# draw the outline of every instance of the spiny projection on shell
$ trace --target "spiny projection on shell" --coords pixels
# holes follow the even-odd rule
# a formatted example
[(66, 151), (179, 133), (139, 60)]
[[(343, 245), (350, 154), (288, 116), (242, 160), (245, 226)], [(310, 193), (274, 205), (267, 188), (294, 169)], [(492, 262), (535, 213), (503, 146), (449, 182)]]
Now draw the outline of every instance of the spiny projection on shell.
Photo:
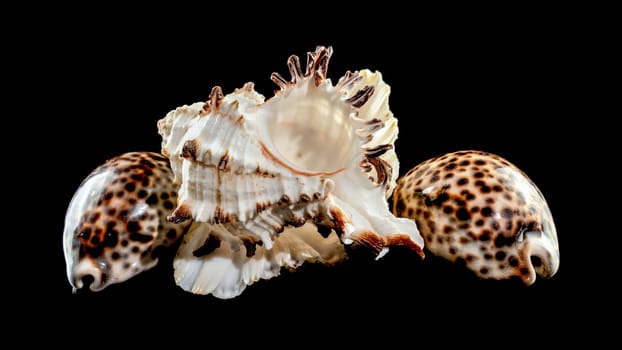
[[(212, 293), (215, 277), (197, 271), (213, 271), (211, 264), (218, 260), (210, 253), (223, 246), (242, 257), (235, 271), (240, 272), (239, 266), (252, 262), (258, 250), (269, 252), (273, 247), (275, 238), (286, 230), (294, 230), (308, 222), (327, 236), (333, 232), (346, 244), (356, 243), (373, 249), (380, 258), (391, 245), (404, 245), (422, 254), (423, 241), (413, 221), (396, 218), (391, 214), (386, 200), (392, 192), (399, 172), (399, 163), (393, 146), (398, 134), (397, 122), (388, 106), (389, 86), (382, 81), (380, 73), (367, 71), (347, 72), (334, 86), (327, 76), (328, 61), (332, 54), (332, 48), (318, 47), (315, 52), (309, 53), (305, 73), (301, 70), (299, 57), (293, 56), (287, 61), (291, 77), (288, 81), (276, 72), (271, 78), (280, 88), (267, 102), (249, 83), (225, 96), (219, 86), (213, 88), (207, 102), (177, 108), (157, 123), (162, 139), (162, 153), (170, 157), (176, 184), (180, 184), (178, 205), (169, 218), (172, 222), (195, 221), (182, 243), (175, 264), (176, 280), (184, 289), (203, 294)], [(251, 277), (229, 278), (236, 286), (226, 296), (239, 294), (248, 283), (265, 272), (259, 272)], [(274, 271), (276, 264), (266, 264), (260, 271)], [(194, 239), (200, 232), (202, 239)]]

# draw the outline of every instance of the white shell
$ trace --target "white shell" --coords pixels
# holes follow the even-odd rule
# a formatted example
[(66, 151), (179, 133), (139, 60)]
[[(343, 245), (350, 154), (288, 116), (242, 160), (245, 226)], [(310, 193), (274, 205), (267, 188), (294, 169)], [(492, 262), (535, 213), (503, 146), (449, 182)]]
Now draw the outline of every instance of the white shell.
[[(183, 289), (200, 294), (213, 293), (216, 297), (231, 298), (242, 292), (246, 286), (260, 278), (269, 278), (277, 274), (281, 266), (294, 267), (308, 259), (323, 260), (316, 243), (309, 244), (306, 232), (317, 230), (326, 235), (335, 232), (346, 245), (355, 242), (373, 248), (380, 258), (394, 244), (405, 245), (422, 254), (423, 241), (413, 221), (394, 217), (390, 211), (386, 200), (392, 192), (399, 172), (394, 146), (398, 131), (397, 122), (388, 106), (389, 86), (383, 82), (380, 73), (366, 70), (353, 73), (347, 72), (334, 87), (326, 75), (328, 61), (332, 53), (332, 48), (319, 47), (309, 55), (306, 72), (302, 74), (298, 57), (291, 56), (287, 63), (292, 77), (289, 82), (276, 73), (271, 77), (280, 87), (275, 96), (264, 102), (264, 97), (256, 92), (251, 82), (224, 97), (219, 86), (213, 89), (208, 102), (177, 108), (158, 122), (158, 129), (163, 139), (161, 152), (169, 157), (176, 181), (180, 186), (178, 206), (168, 220), (179, 222), (191, 219), (195, 221), (183, 241), (175, 262), (175, 279)], [(328, 248), (327, 256), (339, 257), (338, 244), (329, 241), (319, 245)], [(278, 235), (292, 239), (274, 240)], [(302, 251), (298, 241), (304, 242)]]
[[(333, 265), (342, 261), (346, 256), (345, 250), (334, 233), (325, 238), (318, 234), (316, 228), (308, 222), (298, 229), (286, 229), (275, 238), (271, 250), (259, 246), (252, 257), (248, 257), (244, 249), (235, 250), (227, 243), (221, 244), (217, 249), (210, 245), (220, 243), (211, 239), (214, 227), (208, 224), (195, 222), (186, 236), (177, 256), (174, 262), (175, 276), (175, 282), (185, 290), (197, 294), (212, 294), (219, 298), (228, 299), (239, 295), (247, 286), (261, 279), (269, 279), (279, 275), (282, 267), (293, 270), (305, 262), (315, 262), (327, 265)], [(201, 256), (200, 248), (214, 249), (209, 255)]]

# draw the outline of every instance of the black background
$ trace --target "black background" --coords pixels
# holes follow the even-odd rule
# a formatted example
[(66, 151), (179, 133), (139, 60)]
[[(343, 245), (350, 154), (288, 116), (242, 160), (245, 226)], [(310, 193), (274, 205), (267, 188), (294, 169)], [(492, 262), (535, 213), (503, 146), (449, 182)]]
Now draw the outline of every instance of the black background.
[[(42, 131), (55, 129), (37, 163), (60, 175), (46, 189), (46, 227), (36, 247), (38, 256), (24, 294), (30, 294), (38, 307), (20, 315), (53, 323), (60, 316), (69, 319), (67, 334), (93, 336), (105, 342), (115, 338), (119, 329), (160, 337), (177, 336), (181, 339), (219, 336), (222, 330), (234, 330), (233, 341), (261, 339), (285, 330), (297, 332), (311, 343), (330, 333), (350, 340), (396, 338), (415, 344), (427, 329), (467, 330), (477, 338), (505, 334), (512, 339), (533, 332), (561, 335), (565, 328), (552, 332), (550, 326), (563, 323), (559, 313), (588, 309), (574, 297), (581, 259), (574, 215), (566, 197), (567, 165), (578, 146), (569, 122), (562, 133), (558, 121), (574, 110), (577, 103), (572, 94), (578, 74), (567, 74), (576, 64), (578, 30), (569, 24), (536, 14), (468, 17), (421, 13), (408, 20), (392, 20), (388, 14), (377, 14), (382, 23), (355, 11), (346, 17), (329, 16), (323, 21), (313, 16), (279, 18), (260, 23), (232, 19), (228, 26), (213, 24), (208, 14), (186, 13), (136, 24), (136, 16), (146, 19), (144, 14), (116, 14), (99, 19), (84, 15), (60, 22), (40, 32), (42, 58), (35, 68), (44, 84), (31, 84), (38, 96), (54, 95), (52, 104), (40, 108), (50, 116), (43, 116)], [(102, 292), (73, 294), (66, 279), (62, 248), (63, 219), (68, 203), (84, 177), (105, 160), (128, 151), (160, 151), (160, 140), (155, 122), (177, 106), (206, 100), (213, 85), (220, 85), (227, 94), (248, 81), (255, 81), (255, 89), (269, 98), (276, 87), (269, 78), (273, 71), (287, 76), (286, 59), (293, 53), (303, 58), (318, 45), (333, 46), (334, 52), (327, 72), (334, 83), (346, 70), (369, 69), (380, 71), (391, 88), (390, 106), (401, 127), (396, 146), (402, 173), (424, 160), (448, 152), (473, 148), (501, 155), (527, 173), (547, 198), (557, 226), (561, 255), (560, 271), (550, 281), (541, 279), (529, 287), (507, 282), (483, 281), (430, 254), (422, 262), (411, 252), (395, 250), (377, 262), (361, 257), (334, 268), (306, 265), (296, 272), (253, 284), (240, 297), (225, 301), (184, 292), (174, 284), (171, 261), (122, 284), (110, 286)], [(99, 321), (109, 316), (115, 321)]]

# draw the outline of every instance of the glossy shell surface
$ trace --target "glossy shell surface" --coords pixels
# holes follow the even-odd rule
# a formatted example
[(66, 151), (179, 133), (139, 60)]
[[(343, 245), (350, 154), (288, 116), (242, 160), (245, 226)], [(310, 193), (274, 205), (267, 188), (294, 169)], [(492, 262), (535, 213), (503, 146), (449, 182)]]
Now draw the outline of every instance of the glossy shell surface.
[(500, 156), (484, 152), (471, 150), (450, 153), (428, 160), (416, 166), (399, 179), (393, 198), (393, 211), (398, 216), (415, 220), (424, 238), (427, 250), (451, 261), (465, 266), (482, 278), (501, 279), (518, 278), (526, 284), (532, 284), (538, 275), (547, 279), (557, 272), (560, 259), (556, 228), (551, 212), (543, 195), (536, 185), (516, 166)]
[(149, 152), (131, 152), (114, 157), (95, 169), (81, 184), (72, 199), (66, 212), (63, 245), (69, 282), (76, 289), (87, 287), (94, 291), (100, 290), (111, 284), (122, 282), (156, 265), (161, 250), (173, 245), (183, 233), (188, 223), (174, 224), (165, 219), (176, 204), (177, 189), (173, 182), (173, 176), (168, 159), (160, 154)]

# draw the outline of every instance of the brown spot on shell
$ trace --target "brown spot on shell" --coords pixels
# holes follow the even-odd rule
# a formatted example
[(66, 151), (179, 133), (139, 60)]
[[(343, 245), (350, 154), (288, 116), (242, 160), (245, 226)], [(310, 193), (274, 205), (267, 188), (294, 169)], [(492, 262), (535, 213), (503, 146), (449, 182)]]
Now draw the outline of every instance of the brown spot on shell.
[(270, 202), (265, 202), (263, 203), (260, 202), (256, 203), (256, 211), (259, 212), (263, 211), (272, 205), (272, 203)]
[(380, 158), (367, 158), (367, 161), (375, 168), (376, 172), (377, 179), (376, 180), (376, 184), (385, 185), (387, 181), (391, 176), (391, 166), (387, 162)]
[(179, 223), (183, 222), (192, 218), (192, 214), (190, 209), (188, 205), (184, 204), (182, 205), (181, 205), (170, 215), (167, 218), (168, 221), (174, 223)]
[(235, 122), (236, 125), (241, 126), (244, 124), (245, 119), (243, 115), (240, 115)]
[(132, 232), (131, 234), (130, 232), (129, 238), (130, 240), (142, 243), (148, 243), (154, 240), (155, 238), (154, 236), (142, 234), (137, 232)]
[(328, 238), (328, 236), (332, 233), (332, 229), (328, 226), (319, 224), (316, 223), (317, 230), (320, 235), (324, 238)]
[(195, 160), (197, 155), (199, 145), (197, 140), (193, 139), (194, 140), (187, 140), (184, 144), (182, 148), (181, 155), (184, 158)]
[(332, 218), (332, 220), (334, 224), (334, 229), (338, 232), (343, 232), (345, 228), (346, 221), (346, 217), (344, 213), (340, 210), (334, 209), (336, 208), (331, 208), (329, 213)]
[(413, 242), (409, 235), (403, 234), (389, 234), (386, 239), (386, 246), (403, 246), (408, 248), (417, 253), (422, 259), (426, 257), (423, 250), (420, 246)]
[(218, 165), (219, 170), (230, 171), (229, 160), (229, 152), (228, 149), (220, 159)]
[(231, 221), (231, 219), (230, 215), (226, 214), (221, 207), (216, 207), (215, 212), (214, 219), (215, 223), (226, 223)]
[(207, 255), (208, 255), (218, 248), (219, 248), (221, 244), (221, 239), (214, 235), (210, 235), (204, 243), (192, 253), (195, 257), (201, 257)]
[(392, 144), (382, 144), (365, 150), (365, 155), (368, 157), (375, 158), (381, 156), (388, 151), (394, 148)]
[(352, 236), (353, 241), (361, 245), (371, 249), (376, 255), (380, 253), (385, 246), (385, 242), (383, 237), (372, 231), (364, 231)]
[(384, 122), (381, 120), (377, 118), (375, 118), (368, 120), (366, 123), (368, 127), (370, 133), (372, 133), (384, 127)]
[(294, 227), (299, 227), (303, 226), (306, 222), (306, 221), (304, 218), (296, 216), (294, 216), (288, 223)]
[(246, 249), (246, 257), (249, 258), (253, 257), (255, 255), (256, 251), (256, 247), (258, 243), (259, 242), (248, 239), (242, 239), (242, 243), (243, 243)]
[(351, 103), (353, 107), (359, 108), (364, 105), (373, 94), (375, 90), (373, 86), (365, 86), (354, 94), (354, 95), (346, 100), (347, 102)]

